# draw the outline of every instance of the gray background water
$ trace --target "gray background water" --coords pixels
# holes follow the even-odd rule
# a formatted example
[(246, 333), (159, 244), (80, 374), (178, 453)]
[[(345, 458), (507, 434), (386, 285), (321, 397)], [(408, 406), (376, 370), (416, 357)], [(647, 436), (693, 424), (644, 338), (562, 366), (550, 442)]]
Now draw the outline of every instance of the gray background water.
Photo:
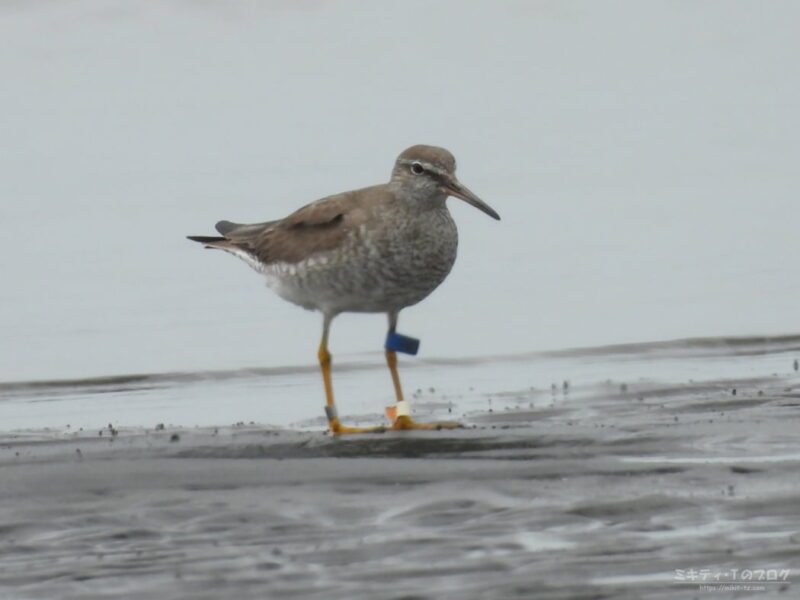
[[(462, 235), (459, 260), (449, 280), (429, 300), (401, 315), (401, 330), (422, 338), (424, 357), (478, 355), (701, 335), (776, 333), (797, 330), (796, 299), (800, 286), (796, 235), (800, 81), (796, 74), (798, 3), (788, 1), (436, 2), (127, 2), (75, 1), (1, 4), (0, 193), (3, 235), (0, 241), (0, 380), (42, 379), (123, 373), (312, 364), (318, 340), (320, 321), (271, 295), (257, 276), (230, 256), (203, 251), (182, 236), (209, 233), (218, 218), (246, 221), (279, 217), (319, 196), (385, 181), (397, 152), (414, 143), (443, 144), (457, 155), (462, 180), (503, 214), (499, 224), (454, 199), (450, 202)], [(345, 316), (335, 323), (332, 345), (337, 356), (379, 350), (383, 337), (383, 317)]]

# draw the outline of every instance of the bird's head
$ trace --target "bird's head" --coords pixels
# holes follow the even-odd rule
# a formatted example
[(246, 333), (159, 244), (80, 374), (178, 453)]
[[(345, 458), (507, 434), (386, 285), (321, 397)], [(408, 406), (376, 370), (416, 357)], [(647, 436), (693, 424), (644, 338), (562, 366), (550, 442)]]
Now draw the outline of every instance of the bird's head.
[(500, 220), (498, 213), (457, 180), (455, 173), (456, 161), (452, 154), (444, 148), (424, 145), (415, 145), (402, 152), (397, 159), (392, 174), (391, 182), (400, 185), (409, 195), (421, 198), (430, 197), (443, 199), (447, 196), (453, 196), (463, 200), (495, 219)]

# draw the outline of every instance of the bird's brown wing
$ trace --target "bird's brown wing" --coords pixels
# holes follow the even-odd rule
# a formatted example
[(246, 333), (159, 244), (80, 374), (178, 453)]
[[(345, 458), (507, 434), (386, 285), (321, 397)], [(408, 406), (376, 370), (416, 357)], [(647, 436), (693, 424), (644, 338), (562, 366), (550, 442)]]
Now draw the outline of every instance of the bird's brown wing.
[(323, 198), (303, 207), (281, 220), (250, 225), (236, 224), (226, 221), (217, 224), (217, 230), (224, 236), (215, 240), (197, 239), (210, 246), (230, 251), (234, 249), (247, 252), (263, 264), (278, 262), (297, 263), (318, 253), (331, 250), (342, 244), (346, 237), (367, 220), (371, 208), (376, 204), (390, 200), (393, 196), (383, 185)]

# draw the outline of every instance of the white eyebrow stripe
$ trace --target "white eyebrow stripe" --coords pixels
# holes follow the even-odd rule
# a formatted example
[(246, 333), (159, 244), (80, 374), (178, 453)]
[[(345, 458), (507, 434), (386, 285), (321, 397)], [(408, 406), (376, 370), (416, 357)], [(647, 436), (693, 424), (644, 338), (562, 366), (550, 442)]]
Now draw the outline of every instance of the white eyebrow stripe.
[(425, 161), (408, 159), (402, 159), (398, 162), (408, 165), (418, 164), (422, 165), (424, 169), (437, 175), (442, 176), (447, 175), (447, 172), (439, 167)]

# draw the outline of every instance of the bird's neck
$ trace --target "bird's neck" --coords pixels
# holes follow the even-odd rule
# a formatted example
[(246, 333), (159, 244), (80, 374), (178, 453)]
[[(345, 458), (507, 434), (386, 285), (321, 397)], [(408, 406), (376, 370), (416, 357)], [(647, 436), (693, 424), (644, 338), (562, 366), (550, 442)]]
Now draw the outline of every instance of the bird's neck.
[(429, 211), (435, 211), (446, 210), (446, 203), (447, 195), (437, 189), (421, 189), (404, 185), (400, 185), (392, 181), (389, 185), (396, 200), (402, 205), (416, 212), (421, 213)]

